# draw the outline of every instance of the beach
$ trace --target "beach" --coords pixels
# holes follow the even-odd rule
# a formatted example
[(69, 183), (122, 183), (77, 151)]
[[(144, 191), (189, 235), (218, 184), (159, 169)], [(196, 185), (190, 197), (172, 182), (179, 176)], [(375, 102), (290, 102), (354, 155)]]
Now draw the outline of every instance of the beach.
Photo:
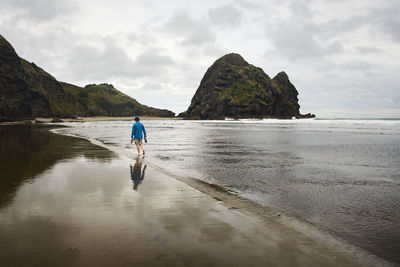
[(1, 165), (3, 180), (0, 202), (0, 257), (5, 266), (89, 266), (246, 266), (365, 266), (390, 265), (390, 263), (344, 241), (318, 231), (298, 221), (251, 203), (243, 197), (237, 196), (228, 190), (189, 178), (183, 179), (170, 174), (150, 156), (137, 158), (113, 149), (107, 149), (107, 145), (98, 146), (95, 139), (91, 140), (51, 133), (47, 127), (23, 126), (1, 126), (2, 146)]

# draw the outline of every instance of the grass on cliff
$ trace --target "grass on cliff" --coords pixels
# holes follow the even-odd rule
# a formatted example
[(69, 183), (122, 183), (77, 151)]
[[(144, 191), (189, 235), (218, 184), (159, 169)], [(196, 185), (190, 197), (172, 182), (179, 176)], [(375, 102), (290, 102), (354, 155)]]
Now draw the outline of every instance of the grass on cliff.
[(151, 114), (152, 112), (151, 108), (139, 103), (134, 99), (124, 94), (116, 89), (111, 85), (107, 84), (102, 84), (96, 85), (94, 84), (85, 86), (84, 88), (69, 84), (63, 83), (63, 86), (65, 90), (73, 95), (79, 103), (81, 105), (87, 110), (89, 116), (95, 115), (99, 116), (127, 116), (147, 114)]
[(228, 101), (232, 104), (235, 105), (245, 106), (257, 99), (259, 103), (260, 103), (266, 106), (270, 105), (270, 103), (265, 102), (264, 99), (269, 99), (272, 91), (272, 81), (263, 71), (263, 70), (252, 65), (246, 66), (247, 67), (240, 66), (230, 65), (232, 71), (235, 73), (233, 85), (229, 87), (218, 93), (219, 100), (223, 100)]
[(37, 74), (41, 69), (36, 69), (27, 61), (23, 59), (21, 59), (21, 63), (23, 68), (25, 72), (25, 78), (28, 84), (30, 85), (29, 90), (35, 92), (40, 93), (38, 94), (46, 95), (47, 93), (42, 86), (40, 82), (36, 79), (35, 78)]
[[(25, 80), (28, 86), (28, 91), (41, 96), (48, 101), (51, 110), (54, 115), (60, 117), (70, 117), (79, 112), (80, 108), (76, 103), (73, 96), (69, 94), (65, 94), (62, 87), (54, 77), (33, 63), (30, 63), (24, 59), (20, 58), (22, 66), (24, 70)], [(50, 83), (52, 88), (51, 92), (47, 91), (43, 86), (44, 82)]]

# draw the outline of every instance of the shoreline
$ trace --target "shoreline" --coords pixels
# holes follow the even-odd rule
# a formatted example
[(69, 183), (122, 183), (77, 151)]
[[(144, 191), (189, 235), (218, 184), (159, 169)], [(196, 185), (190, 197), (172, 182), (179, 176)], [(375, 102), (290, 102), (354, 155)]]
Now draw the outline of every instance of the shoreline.
[[(357, 264), (364, 266), (396, 266), (395, 264), (385, 259), (375, 255), (339, 237), (314, 227), (312, 225), (292, 217), (287, 216), (276, 210), (272, 207), (265, 207), (259, 204), (235, 194), (222, 187), (205, 182), (194, 178), (186, 177), (179, 177), (154, 164), (151, 161), (146, 164), (161, 174), (171, 179), (181, 182), (189, 187), (193, 190), (198, 191), (207, 196), (212, 198), (215, 203), (220, 203), (232, 212), (241, 214), (251, 220), (262, 224), (259, 227), (271, 229), (288, 234), (292, 237), (296, 237), (296, 241), (303, 243), (315, 242), (320, 246), (324, 247), (324, 252), (328, 251), (335, 254), (335, 257), (350, 257), (355, 260)], [(93, 144), (104, 148), (118, 154), (118, 152), (112, 150), (100, 141), (80, 136), (68, 135), (87, 140)], [(128, 160), (132, 160), (125, 155), (118, 155)], [(56, 134), (65, 135), (56, 131), (50, 131)]]
[[(57, 122), (53, 122), (51, 121), (55, 118), (45, 118), (39, 117), (34, 119), (30, 119), (15, 121), (0, 122), (0, 125), (9, 125), (32, 124), (51, 123), (74, 122), (83, 122), (106, 121), (133, 121), (136, 116), (124, 117), (119, 117), (99, 116), (95, 116), (93, 117), (88, 117), (66, 118), (61, 118), (59, 119), (63, 121)], [(146, 116), (138, 116), (143, 120), (182, 120), (182, 118), (178, 117), (166, 117)]]

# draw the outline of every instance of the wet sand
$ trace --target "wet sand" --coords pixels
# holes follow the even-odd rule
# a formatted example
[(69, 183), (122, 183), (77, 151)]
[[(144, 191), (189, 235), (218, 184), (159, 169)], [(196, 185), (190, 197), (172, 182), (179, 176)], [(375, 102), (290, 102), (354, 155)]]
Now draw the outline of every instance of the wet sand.
[[(13, 177), (3, 183), (0, 199), (0, 258), (4, 266), (371, 266), (384, 265), (382, 261), (338, 242), (325, 238), (289, 223), (282, 218), (266, 214), (262, 216), (255, 211), (240, 205), (240, 199), (235, 202), (222, 192), (206, 194), (200, 192), (212, 192), (204, 188), (199, 190), (164, 173), (145, 158), (133, 159), (119, 156), (103, 148), (96, 146), (85, 140), (54, 134), (28, 126), (0, 128), (2, 140), (1, 150), (2, 176)], [(25, 171), (16, 172), (19, 167)]]

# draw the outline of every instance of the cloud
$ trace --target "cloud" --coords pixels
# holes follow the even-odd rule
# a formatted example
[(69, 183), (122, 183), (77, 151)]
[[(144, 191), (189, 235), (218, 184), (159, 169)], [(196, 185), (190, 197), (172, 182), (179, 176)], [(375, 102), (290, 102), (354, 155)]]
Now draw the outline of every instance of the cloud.
[(47, 0), (33, 0), (35, 1), (27, 0), (0, 0), (0, 5), (5, 8), (14, 15), (13, 20), (23, 20), (31, 22), (40, 23), (44, 22), (53, 21), (60, 17), (68, 15), (71, 13), (76, 12), (78, 8), (76, 3), (74, 1), (66, 0), (49, 1)]
[(385, 34), (397, 42), (400, 42), (400, 18), (398, 15), (400, 12), (400, 2), (395, 0), (391, 1), (384, 1), (381, 6), (371, 6), (367, 8), (365, 12), (349, 16), (345, 19), (341, 19), (335, 18), (320, 24), (315, 24), (316, 29), (318, 29), (318, 34), (327, 38), (330, 38), (363, 29), (368, 29), (371, 33), (369, 34)]
[(216, 40), (216, 34), (209, 29), (208, 24), (206, 20), (197, 20), (193, 19), (186, 13), (175, 13), (171, 18), (166, 24), (165, 27), (166, 32), (176, 37), (180, 40), (180, 44), (184, 46), (196, 46), (205, 44), (210, 43), (214, 43)]
[(294, 1), (290, 3), (290, 9), (292, 13), (292, 17), (300, 17), (308, 19), (310, 19), (314, 16), (314, 12), (310, 9), (310, 3), (308, 3), (304, 1)]
[(325, 42), (319, 39), (314, 32), (311, 24), (297, 24), (289, 22), (285, 23), (281, 23), (276, 26), (273, 32), (268, 34), (268, 37), (272, 37), (272, 41), (278, 51), (290, 60), (295, 60), (299, 58), (320, 58), (329, 55), (342, 52), (343, 48), (340, 42), (336, 41), (329, 42)]
[(95, 79), (107, 78), (113, 76), (124, 76), (129, 74), (131, 68), (130, 65), (129, 58), (123, 49), (113, 46), (109, 46), (103, 49), (100, 49), (95, 46), (84, 44), (80, 44), (72, 49), (70, 53), (66, 56), (68, 57), (67, 66), (71, 76), (75, 79)]
[(356, 46), (355, 48), (357, 52), (361, 53), (362, 54), (373, 54), (381, 51), (381, 50), (375, 47), (371, 46)]
[(235, 3), (242, 9), (251, 10), (249, 11), (260, 10), (263, 6), (263, 2), (260, 2), (256, 0), (236, 0)]
[(91, 80), (89, 79), (106, 81), (114, 77), (136, 79), (144, 77), (153, 77), (158, 76), (168, 71), (167, 67), (173, 66), (174, 62), (170, 57), (163, 54), (155, 48), (150, 48), (137, 56), (135, 59), (132, 59), (124, 49), (114, 44), (108, 43), (102, 48), (88, 44), (80, 44), (73, 49), (68, 56), (67, 68), (71, 70), (70, 75), (75, 80), (80, 79)]
[[(349, 10), (349, 15), (344, 18), (334, 17), (327, 20), (323, 17), (321, 19), (319, 12), (310, 8), (313, 6), (310, 2), (302, 1), (295, 1), (287, 0), (288, 6), (289, 16), (278, 19), (271, 24), (267, 24), (266, 36), (275, 46), (278, 52), (290, 60), (295, 60), (299, 58), (322, 58), (335, 54), (345, 53), (344, 42), (351, 45), (361, 40), (368, 38), (375, 42), (374, 38), (381, 38), (383, 34), (389, 37), (396, 42), (400, 42), (400, 6), (400, 2), (396, 1), (388, 1), (378, 7), (370, 4), (365, 5), (365, 9)], [(359, 52), (364, 54), (371, 53), (375, 53), (380, 50), (376, 46), (366, 45), (362, 44), (354, 48)], [(338, 1), (333, 4), (340, 6), (343, 11), (347, 3), (343, 1)], [(332, 1), (325, 8), (331, 7)], [(351, 2), (348, 7), (355, 3)]]
[(156, 82), (146, 82), (141, 88), (141, 90), (144, 90), (148, 92), (149, 91), (161, 91), (163, 88), (161, 84)]
[(222, 26), (231, 28), (239, 26), (242, 23), (243, 19), (243, 15), (241, 11), (234, 6), (232, 5), (226, 5), (211, 9), (207, 12), (210, 18), (213, 25)]
[(377, 26), (392, 38), (395, 42), (400, 42), (400, 1), (392, 1), (387, 7), (383, 8), (377, 8), (372, 10), (366, 17), (372, 24)]
[(287, 17), (274, 21), (271, 26), (267, 27), (266, 36), (275, 46), (278, 53), (279, 53), (291, 61), (303, 58), (307, 59), (318, 58), (323, 58), (330, 55), (340, 53), (344, 50), (342, 44), (336, 40), (330, 40), (326, 38), (320, 38), (319, 34), (321, 33), (320, 25), (312, 20), (315, 16), (315, 12), (311, 10), (310, 3), (303, 1), (289, 1), (288, 9), (291, 14)]
[(346, 69), (360, 71), (370, 71), (374, 69), (378, 68), (378, 66), (372, 64), (365, 61), (359, 60), (355, 60), (353, 61), (352, 61), (341, 64), (342, 67)]
[(220, 46), (217, 44), (209, 44), (211, 45), (206, 45), (203, 50), (203, 54), (204, 54), (212, 58), (217, 58), (221, 57), (221, 56), (229, 53), (229, 50)]
[(151, 67), (164, 66), (168, 66), (173, 64), (173, 61), (171, 57), (158, 53), (160, 52), (154, 52), (157, 51), (157, 48), (151, 48), (146, 51), (142, 53), (138, 56), (136, 60), (136, 64), (139, 65)]
[(131, 32), (126, 35), (127, 42), (130, 43), (132, 42), (141, 44), (142, 45), (146, 45), (150, 44), (158, 42), (156, 36), (150, 34), (145, 32)]

